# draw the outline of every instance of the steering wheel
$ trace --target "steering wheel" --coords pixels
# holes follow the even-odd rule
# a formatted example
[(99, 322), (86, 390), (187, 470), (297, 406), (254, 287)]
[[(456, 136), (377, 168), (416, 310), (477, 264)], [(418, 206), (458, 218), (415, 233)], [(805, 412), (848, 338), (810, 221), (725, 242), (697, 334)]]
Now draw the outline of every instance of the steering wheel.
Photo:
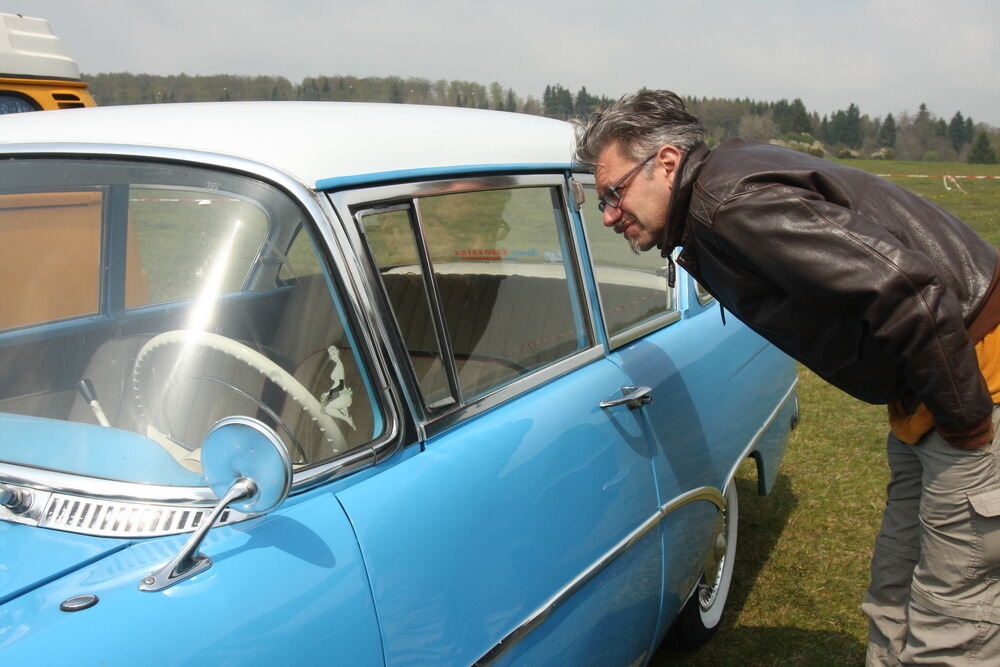
[[(140, 416), (148, 417), (150, 429), (148, 434), (173, 453), (176, 448), (175, 440), (160, 430), (153, 417), (156, 412), (147, 394), (155, 357), (167, 347), (180, 346), (213, 350), (240, 362), (276, 385), (304, 411), (321, 432), (324, 439), (336, 453), (346, 449), (346, 442), (342, 432), (332, 416), (325, 412), (317, 398), (287, 371), (259, 352), (235, 340), (208, 331), (179, 329), (164, 332), (147, 341), (139, 351), (134, 364), (132, 376), (133, 391)], [(279, 417), (256, 398), (232, 385), (216, 380), (248, 398), (270, 413), (284, 427)], [(169, 381), (168, 388), (185, 377)], [(166, 437), (170, 443), (161, 442)], [(146, 416), (147, 407), (151, 414)]]

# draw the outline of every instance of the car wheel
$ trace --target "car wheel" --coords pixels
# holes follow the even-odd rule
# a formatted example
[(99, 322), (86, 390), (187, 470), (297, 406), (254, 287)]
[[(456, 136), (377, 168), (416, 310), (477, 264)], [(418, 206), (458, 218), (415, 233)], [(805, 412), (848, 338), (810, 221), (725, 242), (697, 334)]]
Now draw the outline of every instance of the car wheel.
[(683, 608), (671, 629), (668, 640), (671, 644), (684, 648), (694, 648), (707, 642), (719, 627), (732, 582), (738, 534), (738, 498), (735, 481), (731, 481), (725, 493), (726, 507), (718, 515), (713, 542), (714, 548), (709, 552), (703, 572), (695, 590)]

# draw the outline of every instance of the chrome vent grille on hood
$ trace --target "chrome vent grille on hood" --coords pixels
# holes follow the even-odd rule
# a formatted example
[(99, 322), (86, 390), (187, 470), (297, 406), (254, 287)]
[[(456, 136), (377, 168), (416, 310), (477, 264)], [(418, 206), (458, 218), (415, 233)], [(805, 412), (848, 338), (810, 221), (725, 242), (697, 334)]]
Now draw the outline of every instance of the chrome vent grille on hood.
[[(211, 512), (212, 507), (181, 506), (131, 501), (121, 501), (79, 496), (31, 489), (25, 489), (31, 496), (31, 503), (27, 511), (15, 513), (0, 505), (0, 519), (58, 530), (103, 537), (150, 537), (183, 533), (194, 531)], [(241, 521), (253, 516), (234, 510), (226, 510), (220, 517), (216, 525), (222, 525)]]

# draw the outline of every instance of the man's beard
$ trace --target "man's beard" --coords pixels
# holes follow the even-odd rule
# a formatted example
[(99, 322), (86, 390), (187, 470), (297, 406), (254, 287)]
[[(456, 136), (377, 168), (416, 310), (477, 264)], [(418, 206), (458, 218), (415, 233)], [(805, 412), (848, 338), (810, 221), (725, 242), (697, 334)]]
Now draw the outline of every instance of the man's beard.
[[(637, 239), (631, 238), (624, 236), (625, 239), (628, 243), (633, 253), (638, 255), (642, 252), (642, 248), (641, 248)], [(624, 230), (621, 225), (621, 221), (617, 222), (614, 226), (615, 231), (619, 233), (624, 235)]]

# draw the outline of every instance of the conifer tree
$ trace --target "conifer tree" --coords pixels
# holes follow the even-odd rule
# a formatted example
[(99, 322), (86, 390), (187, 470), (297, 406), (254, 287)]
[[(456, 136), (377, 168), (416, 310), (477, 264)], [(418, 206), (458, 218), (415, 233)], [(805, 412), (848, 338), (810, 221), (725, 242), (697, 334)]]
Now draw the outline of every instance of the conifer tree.
[(997, 164), (997, 154), (995, 149), (992, 145), (986, 132), (980, 131), (973, 142), (968, 157), (968, 162), (976, 164)]
[(883, 147), (894, 148), (896, 141), (896, 124), (892, 113), (889, 113), (879, 129), (877, 141), (879, 147)]
[(959, 152), (962, 147), (968, 143), (966, 136), (966, 129), (965, 120), (959, 110), (951, 120), (948, 126), (948, 136), (954, 149)]

